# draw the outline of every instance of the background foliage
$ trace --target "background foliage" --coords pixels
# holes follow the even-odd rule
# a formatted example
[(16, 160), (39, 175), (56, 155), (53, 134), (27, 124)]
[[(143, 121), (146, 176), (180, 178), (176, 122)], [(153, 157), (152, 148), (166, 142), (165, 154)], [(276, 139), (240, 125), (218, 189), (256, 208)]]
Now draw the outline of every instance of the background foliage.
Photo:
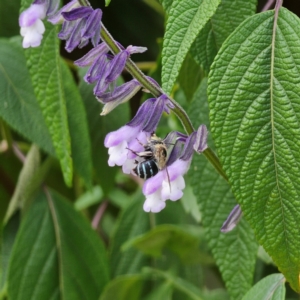
[[(218, 155), (228, 177), (229, 183), (201, 156), (195, 155), (186, 180), (185, 194), (180, 201), (167, 203), (167, 207), (159, 214), (146, 214), (142, 208), (144, 197), (141, 192), (141, 182), (134, 177), (123, 175), (118, 168), (110, 168), (107, 164), (108, 155), (103, 143), (106, 134), (121, 127), (133, 116), (144, 97), (141, 93), (106, 116), (100, 118), (101, 106), (94, 98), (91, 87), (83, 81), (84, 70), (78, 70), (72, 63), (88, 51), (90, 46), (67, 54), (57, 38), (58, 26), (47, 25), (42, 47), (22, 50), (17, 22), (20, 6), (28, 7), (31, 1), (0, 1), (0, 206), (1, 234), (0, 299), (147, 299), (298, 299), (300, 266), (299, 243), (299, 135), (300, 37), (299, 4), (293, 0), (285, 1), (274, 28), (274, 10), (258, 14), (266, 1), (216, 0), (160, 0), (129, 1), (113, 0), (105, 9), (105, 1), (90, 1), (94, 8), (101, 7), (104, 13), (103, 22), (115, 38), (124, 45), (147, 46), (149, 51), (134, 58), (140, 68), (161, 83), (165, 90), (184, 107), (195, 127), (205, 123), (210, 130), (209, 145)], [(241, 205), (245, 217), (231, 233), (220, 233), (221, 226), (237, 202)], [(171, 130), (184, 131), (175, 116), (163, 116), (157, 134), (163, 136)], [(131, 79), (125, 71), (120, 82)]]

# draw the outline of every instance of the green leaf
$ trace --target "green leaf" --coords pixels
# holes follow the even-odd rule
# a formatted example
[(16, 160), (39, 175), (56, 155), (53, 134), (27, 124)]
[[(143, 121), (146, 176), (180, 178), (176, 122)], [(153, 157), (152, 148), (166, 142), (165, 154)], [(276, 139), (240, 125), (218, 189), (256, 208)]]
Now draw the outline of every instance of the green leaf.
[(109, 5), (111, 1), (112, 0), (105, 0), (105, 5), (106, 7), (109, 6)]
[(4, 36), (8, 37), (19, 34), (20, 26), (19, 28), (18, 21), (20, 5), (20, 0), (11, 0), (9, 1), (0, 1), (0, 36)]
[(62, 82), (64, 81), (62, 67), (60, 61), (59, 50), (58, 27), (46, 22), (45, 23), (46, 30), (44, 34), (42, 43), (40, 47), (34, 48), (26, 49), (25, 54), (29, 71), (37, 100), (39, 104), (51, 137), (52, 142), (57, 156), (60, 162), (65, 181), (68, 186), (71, 186), (73, 173), (73, 167), (71, 153), (71, 145), (66, 104), (66, 97)]
[[(103, 190), (104, 194), (108, 194), (115, 184), (115, 175), (119, 168), (117, 167), (108, 167), (108, 149), (104, 147), (104, 141), (106, 134), (117, 129), (126, 124), (129, 118), (129, 114), (128, 103), (124, 103), (115, 109), (107, 116), (100, 116), (103, 105), (98, 102), (93, 94), (93, 86), (86, 84), (82, 79), (79, 86), (79, 87), (82, 98), (84, 101), (85, 108), (87, 113), (90, 139), (92, 144), (92, 152), (93, 166), (95, 170), (96, 176)], [(83, 77), (86, 71), (86, 70), (80, 68), (79, 76)]]
[(164, 39), (162, 54), (162, 86), (164, 91), (168, 94), (170, 93), (177, 78), (182, 64), (193, 42), (200, 31), (212, 16), (217, 8), (221, 0), (189, 0), (191, 1), (174, 0), (168, 17)]
[(72, 206), (56, 194), (47, 191), (47, 195), (40, 193), (35, 200), (22, 223), (15, 242), (9, 268), (8, 281), (8, 294), (11, 299), (37, 300), (44, 299), (98, 299), (101, 292), (108, 281), (108, 268), (105, 248), (96, 233), (82, 216), (74, 210)]
[(273, 274), (264, 278), (254, 285), (247, 293), (242, 299), (243, 300), (250, 300), (254, 299), (267, 300), (284, 300), (285, 298), (285, 279), (283, 275), (281, 274)]
[[(4, 221), (5, 224), (15, 212), (19, 209), (24, 206), (27, 201), (29, 201), (32, 196), (32, 193), (36, 190), (37, 186), (36, 184), (32, 184), (35, 176), (40, 166), (41, 159), (39, 149), (33, 144), (30, 150), (27, 155), (22, 169), (19, 175), (18, 181), (14, 191), (14, 193), (10, 201)], [(37, 185), (40, 186), (40, 181)]]
[(300, 291), (299, 281), (300, 263), (299, 249), (300, 242), (297, 238), (300, 234), (300, 179), (299, 175), (300, 165), (300, 129), (299, 125), (300, 113), (300, 54), (298, 50), (300, 46), (300, 22), (297, 16), (282, 8), (279, 13), (278, 21), (274, 23), (274, 11), (270, 11), (251, 17), (241, 24), (222, 46), (211, 69), (208, 88), (212, 132), (223, 167), (229, 178), (233, 192), (243, 211), (246, 218), (254, 230), (257, 238), (296, 291)]
[(143, 270), (145, 274), (151, 274), (157, 276), (166, 280), (171, 283), (175, 287), (173, 288), (177, 289), (182, 292), (188, 297), (194, 300), (199, 300), (203, 299), (203, 295), (202, 291), (197, 288), (197, 287), (185, 280), (181, 278), (177, 277), (172, 274), (168, 272), (164, 272), (156, 269), (150, 268), (149, 269), (148, 267)]
[(256, 11), (257, 0), (243, 1), (245, 0), (222, 0), (216, 12), (200, 32), (194, 42), (191, 48), (191, 52), (196, 62), (202, 66), (207, 73), (208, 73), (215, 56), (225, 40), (236, 28), (243, 21), (248, 17), (254, 14)]
[(83, 194), (78, 198), (74, 204), (74, 208), (79, 211), (82, 210), (86, 209), (91, 206), (100, 202), (103, 196), (103, 192), (100, 186), (95, 186), (91, 189), (93, 190), (89, 190)]
[(19, 224), (20, 214), (16, 212), (3, 228), (2, 230), (1, 243), (1, 272), (2, 270), (0, 285), (0, 295), (6, 287), (7, 281), (8, 266), (14, 242), (19, 228)]
[(168, 14), (172, 5), (173, 1), (174, 0), (159, 0), (159, 1), (162, 5), (166, 13)]
[(180, 257), (183, 262), (188, 263), (194, 263), (198, 262), (209, 263), (213, 262), (209, 255), (201, 253), (199, 247), (200, 242), (203, 237), (202, 231), (197, 227), (188, 226), (190, 227), (170, 225), (158, 225), (150, 231), (127, 242), (122, 248), (125, 250), (133, 246), (137, 248), (144, 253), (156, 257), (161, 256), (164, 249), (165, 248), (169, 249)]
[(143, 266), (147, 265), (147, 260), (145, 256), (140, 252), (135, 249), (130, 249), (126, 251), (121, 251), (121, 246), (128, 240), (146, 232), (150, 228), (149, 221), (149, 215), (143, 212), (142, 205), (141, 197), (133, 200), (127, 208), (123, 210), (118, 219), (118, 222), (113, 235), (111, 242), (110, 251), (110, 262), (112, 277), (125, 274), (133, 274), (139, 272)]
[(178, 81), (184, 92), (187, 100), (189, 102), (191, 101), (193, 96), (201, 81), (204, 76), (202, 69), (198, 65), (190, 54), (188, 54), (185, 59), (179, 74)]
[(173, 287), (171, 283), (167, 281), (165, 281), (153, 290), (154, 289), (152, 289), (150, 294), (144, 299), (146, 300), (172, 300)]
[(35, 96), (26, 65), (26, 62), (22, 47), (1, 38), (0, 43), (0, 116), (14, 129), (26, 138), (35, 143), (50, 154), (54, 155), (54, 151), (50, 135)]
[(92, 168), (91, 147), (91, 143), (89, 135), (87, 117), (85, 108), (79, 90), (74, 81), (72, 74), (65, 63), (61, 61), (61, 73), (63, 80), (63, 90), (65, 97), (67, 107), (68, 121), (71, 139), (72, 155), (73, 160), (75, 169), (84, 180), (88, 188), (92, 188)]
[[(256, 260), (257, 246), (252, 230), (246, 221), (242, 219), (235, 229), (226, 234), (221, 233), (220, 229), (230, 212), (236, 204), (236, 202), (228, 184), (215, 170), (213, 166), (202, 156), (198, 155), (194, 155), (192, 165), (188, 174), (190, 178), (194, 193), (197, 198), (202, 214), (202, 221), (206, 231), (206, 236), (212, 252), (232, 299), (239, 299), (250, 289), (253, 278), (254, 269)], [(194, 124), (200, 125), (200, 123), (209, 124), (208, 117), (208, 107), (206, 90), (207, 84), (206, 78), (201, 84), (195, 94), (189, 110), (189, 115)], [(209, 144), (213, 149), (213, 143), (209, 137)]]
[(141, 297), (141, 293), (143, 285), (145, 280), (143, 276), (141, 275), (123, 275), (125, 276), (120, 276), (116, 278), (109, 282), (102, 294), (99, 300), (125, 300), (123, 299), (137, 300), (142, 299)]

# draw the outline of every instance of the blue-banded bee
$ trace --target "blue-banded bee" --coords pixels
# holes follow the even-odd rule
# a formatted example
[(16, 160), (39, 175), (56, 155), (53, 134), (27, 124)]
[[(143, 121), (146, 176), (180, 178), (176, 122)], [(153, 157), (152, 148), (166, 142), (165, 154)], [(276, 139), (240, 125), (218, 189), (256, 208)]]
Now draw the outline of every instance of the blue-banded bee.
[(143, 179), (147, 179), (156, 175), (158, 172), (166, 167), (167, 157), (167, 147), (163, 140), (157, 136), (153, 133), (148, 142), (144, 147), (144, 152), (136, 152), (135, 154), (140, 157), (144, 159), (144, 161), (138, 162), (136, 166), (133, 171), (136, 175)]

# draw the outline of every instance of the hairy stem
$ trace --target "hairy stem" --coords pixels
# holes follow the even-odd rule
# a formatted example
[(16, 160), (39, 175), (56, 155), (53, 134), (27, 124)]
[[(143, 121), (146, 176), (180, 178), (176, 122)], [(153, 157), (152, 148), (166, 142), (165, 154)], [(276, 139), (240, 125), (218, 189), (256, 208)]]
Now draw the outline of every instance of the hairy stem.
[[(129, 58), (126, 63), (126, 69), (134, 78), (140, 82), (142, 86), (150, 92), (154, 97), (158, 97), (163, 94), (163, 90), (150, 81), (147, 77), (137, 66), (133, 61)], [(169, 100), (172, 102), (173, 106), (172, 110), (176, 115), (181, 122), (186, 132), (190, 135), (195, 130), (187, 114), (183, 108), (174, 100), (169, 97)], [(102, 23), (101, 26), (101, 38), (107, 45), (110, 49), (112, 53), (116, 54), (122, 51), (111, 35)], [(223, 170), (219, 160), (213, 151), (209, 147), (202, 153), (215, 168), (220, 175), (227, 180), (227, 177)], [(85, 6), (91, 6), (88, 0), (80, 0), (81, 5), (83, 2)]]

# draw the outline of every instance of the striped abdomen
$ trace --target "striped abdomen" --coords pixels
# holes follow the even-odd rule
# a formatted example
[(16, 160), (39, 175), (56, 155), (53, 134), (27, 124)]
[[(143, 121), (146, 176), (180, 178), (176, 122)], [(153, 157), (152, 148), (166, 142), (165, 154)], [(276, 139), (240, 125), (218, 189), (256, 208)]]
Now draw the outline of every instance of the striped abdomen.
[(137, 164), (133, 171), (137, 174), (136, 175), (140, 177), (140, 178), (147, 179), (157, 174), (159, 170), (157, 165), (156, 161), (152, 160), (147, 160)]

